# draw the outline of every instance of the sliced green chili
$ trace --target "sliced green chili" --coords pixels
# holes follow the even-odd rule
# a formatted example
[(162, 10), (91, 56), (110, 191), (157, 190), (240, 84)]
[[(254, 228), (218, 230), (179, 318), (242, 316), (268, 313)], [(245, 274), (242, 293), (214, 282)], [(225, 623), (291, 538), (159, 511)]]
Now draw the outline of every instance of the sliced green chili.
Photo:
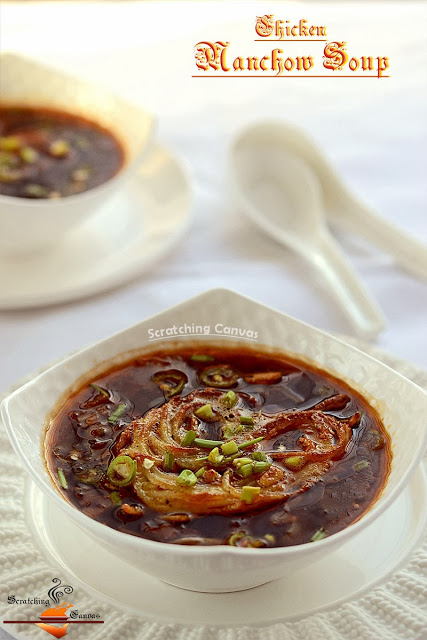
[(180, 393), (188, 381), (186, 374), (178, 370), (172, 369), (157, 372), (152, 376), (151, 380), (156, 384), (165, 392), (165, 395), (168, 399)]
[(112, 424), (116, 423), (126, 410), (126, 404), (122, 403), (117, 406), (117, 407), (113, 413), (109, 416), (108, 421), (111, 425)]
[(57, 471), (59, 481), (60, 485), (63, 489), (68, 489), (68, 483), (65, 476), (63, 469), (59, 468)]
[(79, 472), (75, 472), (76, 478), (81, 482), (85, 484), (97, 484), (102, 478), (104, 474), (103, 470), (98, 467), (93, 467), (95, 468), (86, 469)]
[(218, 388), (225, 388), (237, 386), (239, 375), (227, 365), (219, 365), (208, 367), (201, 371), (199, 375), (200, 381), (206, 386)]
[(131, 484), (135, 477), (137, 468), (137, 462), (129, 456), (125, 455), (120, 455), (111, 462), (107, 471), (107, 476), (111, 482), (117, 486), (122, 487)]

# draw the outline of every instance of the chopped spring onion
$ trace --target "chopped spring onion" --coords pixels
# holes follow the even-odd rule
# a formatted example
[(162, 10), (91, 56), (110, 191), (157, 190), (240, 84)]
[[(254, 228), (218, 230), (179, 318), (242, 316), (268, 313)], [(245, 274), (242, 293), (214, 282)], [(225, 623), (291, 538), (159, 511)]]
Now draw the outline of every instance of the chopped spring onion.
[(238, 452), (238, 447), (235, 441), (231, 440), (223, 444), (221, 447), (222, 452), (226, 455), (231, 455)]
[(27, 196), (34, 198), (43, 198), (47, 197), (48, 193), (48, 190), (44, 186), (34, 183), (30, 183), (25, 186), (25, 192)]
[(253, 472), (253, 468), (252, 464), (243, 464), (245, 465), (241, 465), (238, 469), (238, 473), (244, 477), (249, 477)]
[(253, 445), (256, 444), (264, 439), (264, 437), (259, 437), (245, 442), (239, 445), (238, 446), (239, 449), (243, 449), (245, 448)]
[(360, 471), (370, 466), (370, 462), (366, 460), (361, 460), (354, 463), (353, 467), (355, 471)]
[(137, 468), (137, 462), (129, 456), (125, 455), (120, 455), (111, 462), (107, 471), (107, 476), (114, 485), (121, 487), (131, 484), (135, 477)]
[(193, 361), (198, 362), (213, 362), (215, 359), (215, 357), (211, 355), (205, 354), (192, 354), (190, 359)]
[(269, 469), (271, 465), (270, 463), (261, 461), (255, 461), (252, 466), (253, 466), (253, 472), (256, 473), (263, 473)]
[(106, 397), (109, 397), (109, 393), (104, 389), (103, 389), (99, 386), (93, 383), (90, 383), (89, 386), (93, 388), (101, 394)]
[(39, 155), (37, 151), (31, 147), (27, 146), (20, 149), (19, 154), (22, 160), (26, 163), (31, 164), (37, 161)]
[(192, 445), (194, 441), (197, 437), (197, 435), (195, 431), (191, 430), (187, 431), (183, 439), (182, 438), (181, 446), (185, 447), (190, 446)]
[(206, 448), (213, 449), (222, 445), (224, 441), (206, 440), (208, 439), (195, 438), (192, 443), (200, 447)]
[(265, 453), (261, 451), (257, 451), (251, 454), (251, 458), (256, 461), (262, 462), (266, 462), (268, 461), (267, 457)]
[(109, 417), (108, 420), (109, 423), (112, 424), (116, 423), (121, 416), (122, 416), (126, 409), (126, 405), (125, 403), (121, 403)]
[(52, 156), (59, 157), (65, 157), (70, 151), (70, 147), (69, 143), (65, 140), (61, 139), (57, 139), (52, 142), (49, 146), (49, 152)]
[(295, 471), (297, 471), (301, 469), (305, 464), (305, 460), (304, 456), (289, 456), (283, 460), (283, 464), (289, 469)]
[(320, 528), (319, 530), (314, 533), (310, 540), (310, 542), (312, 542), (319, 541), (327, 537), (327, 534), (323, 528)]
[(185, 470), (182, 470), (177, 479), (177, 483), (182, 485), (191, 487), (195, 485), (197, 481), (197, 477), (196, 476), (192, 471), (188, 469), (183, 469)]
[(250, 504), (253, 502), (253, 498), (259, 495), (261, 491), (261, 487), (247, 486), (243, 486), (241, 496), (241, 500), (247, 502), (245, 503)]
[(247, 457), (243, 457), (239, 458), (235, 458), (233, 461), (233, 465), (237, 467), (238, 468), (242, 466), (242, 465), (251, 464), (252, 464), (252, 459)]
[(68, 483), (65, 476), (63, 469), (58, 469), (57, 472), (60, 485), (63, 489), (68, 489)]
[(0, 150), (5, 151), (15, 151), (19, 149), (20, 147), (20, 139), (16, 136), (2, 136), (4, 137), (0, 137)]
[(208, 459), (211, 463), (216, 464), (220, 464), (223, 460), (225, 455), (221, 455), (218, 447), (214, 447), (209, 454)]
[(206, 467), (202, 467), (196, 471), (195, 474), (196, 477), (199, 478), (203, 475), (206, 469), (204, 468)]
[(226, 406), (230, 408), (234, 407), (237, 403), (238, 401), (238, 397), (236, 393), (232, 390), (231, 390), (226, 393), (220, 398), (221, 402)]
[(164, 456), (163, 467), (164, 471), (173, 471), (175, 462), (175, 458), (173, 453), (167, 450)]
[(231, 438), (242, 431), (242, 426), (235, 426), (231, 424), (228, 423), (224, 426), (222, 434), (225, 439), (227, 439)]
[(264, 537), (267, 541), (273, 544), (275, 541), (275, 536), (271, 534), (266, 534)]
[(122, 504), (122, 500), (120, 495), (118, 492), (114, 491), (110, 494), (110, 499), (112, 503), (112, 504), (117, 506)]
[(252, 417), (248, 416), (241, 416), (240, 419), (240, 424), (249, 426), (253, 426), (254, 425), (254, 421)]
[(206, 404), (196, 410), (194, 413), (197, 417), (203, 420), (211, 420), (214, 416), (213, 412), (212, 407), (210, 404)]

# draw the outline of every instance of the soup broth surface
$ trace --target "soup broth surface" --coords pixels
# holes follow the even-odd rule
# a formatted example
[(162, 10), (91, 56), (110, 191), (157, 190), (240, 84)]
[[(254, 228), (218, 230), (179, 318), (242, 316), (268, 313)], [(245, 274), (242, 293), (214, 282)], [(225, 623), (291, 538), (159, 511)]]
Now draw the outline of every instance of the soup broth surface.
[(378, 415), (361, 395), (327, 374), (283, 356), (240, 348), (199, 347), (149, 353), (100, 375), (69, 398), (49, 424), (45, 442), (47, 464), (53, 480), (65, 499), (91, 518), (125, 533), (167, 543), (211, 545), (224, 544), (249, 547), (277, 547), (314, 542), (341, 530), (361, 517), (377, 499), (387, 479), (391, 458), (390, 440)]
[(35, 199), (48, 198), (53, 199), (77, 194), (102, 184), (115, 175), (123, 165), (124, 157), (123, 150), (117, 139), (108, 131), (95, 123), (78, 116), (63, 112), (49, 109), (0, 106), (0, 194)]

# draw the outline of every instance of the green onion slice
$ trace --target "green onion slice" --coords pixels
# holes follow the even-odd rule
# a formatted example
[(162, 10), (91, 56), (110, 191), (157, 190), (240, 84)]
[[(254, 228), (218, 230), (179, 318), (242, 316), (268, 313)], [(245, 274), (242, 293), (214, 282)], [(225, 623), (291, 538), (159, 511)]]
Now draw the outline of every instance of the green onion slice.
[(173, 471), (175, 463), (175, 458), (173, 453), (167, 450), (164, 456), (163, 467), (164, 471)]
[(192, 354), (190, 359), (193, 361), (198, 362), (213, 362), (215, 359), (215, 357), (211, 355), (205, 354)]
[(356, 472), (364, 469), (369, 467), (370, 466), (370, 462), (366, 460), (360, 460), (355, 463), (354, 463), (353, 467)]
[(231, 455), (237, 453), (239, 449), (235, 441), (233, 440), (232, 440), (222, 444), (221, 448), (222, 452), (226, 455)]
[(183, 440), (182, 438), (181, 446), (186, 447), (191, 446), (197, 437), (196, 431), (190, 430), (185, 433)]
[(93, 383), (90, 383), (89, 386), (93, 388), (101, 394), (106, 397), (109, 397), (109, 393), (104, 389), (97, 385)]
[(177, 483), (182, 485), (191, 487), (195, 485), (197, 482), (197, 478), (195, 474), (190, 470), (189, 469), (186, 469), (182, 470), (177, 479)]
[(243, 449), (251, 446), (258, 443), (264, 439), (264, 437), (259, 437), (248, 441), (246, 441), (239, 445), (238, 446), (239, 449)]
[(121, 455), (114, 459), (110, 464), (107, 471), (107, 476), (114, 485), (121, 487), (126, 486), (132, 483), (136, 475), (137, 465), (136, 461), (129, 456), (125, 455)]
[(236, 393), (232, 390), (231, 390), (227, 392), (220, 398), (222, 403), (227, 407), (231, 408), (235, 406), (236, 405), (238, 401), (238, 397)]
[(258, 496), (261, 492), (261, 488), (260, 487), (248, 486), (243, 486), (241, 496), (241, 500), (246, 502), (247, 504), (251, 504), (253, 501), (254, 497)]
[(206, 404), (194, 411), (194, 414), (199, 418), (205, 421), (212, 421), (213, 418), (214, 420), (214, 415), (211, 404)]
[(68, 489), (68, 483), (65, 476), (63, 469), (59, 468), (57, 471), (59, 481), (60, 485), (63, 489)]
[(242, 425), (252, 426), (254, 425), (254, 421), (252, 417), (250, 416), (241, 416), (239, 420)]
[(126, 404), (122, 403), (117, 406), (117, 407), (113, 413), (109, 416), (108, 421), (111, 425), (112, 424), (116, 423), (126, 410)]
[(310, 542), (320, 541), (326, 537), (327, 537), (327, 535), (326, 531), (322, 528), (319, 529), (319, 530), (314, 533), (310, 540)]
[(208, 440), (206, 439), (196, 438), (193, 440), (193, 444), (203, 448), (213, 449), (222, 445), (223, 445), (223, 441)]

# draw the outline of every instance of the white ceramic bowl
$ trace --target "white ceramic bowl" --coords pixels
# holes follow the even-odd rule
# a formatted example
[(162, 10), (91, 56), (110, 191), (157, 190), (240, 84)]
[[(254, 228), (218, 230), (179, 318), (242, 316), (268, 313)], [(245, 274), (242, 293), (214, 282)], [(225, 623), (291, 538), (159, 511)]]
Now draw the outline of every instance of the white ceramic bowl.
[[(12, 443), (25, 469), (47, 497), (67, 513), (84, 531), (101, 545), (134, 566), (171, 584), (196, 591), (224, 592), (246, 589), (290, 574), (293, 568), (307, 565), (331, 552), (374, 520), (392, 503), (404, 488), (423, 455), (426, 440), (427, 396), (423, 390), (380, 362), (332, 336), (229, 290), (214, 289), (136, 325), (73, 355), (47, 370), (3, 400), (1, 411)], [(47, 471), (42, 452), (42, 446), (46, 417), (65, 392), (82, 384), (89, 371), (92, 376), (105, 368), (105, 361), (120, 363), (131, 357), (130, 351), (138, 352), (150, 347), (150, 337), (162, 339), (153, 341), (152, 348), (158, 348), (160, 341), (167, 344), (168, 337), (161, 338), (161, 331), (176, 325), (180, 342), (187, 340), (230, 343), (226, 327), (251, 330), (257, 333), (257, 343), (265, 348), (275, 348), (309, 362), (315, 362), (319, 367), (344, 380), (363, 393), (380, 414), (392, 439), (393, 460), (388, 481), (379, 499), (361, 519), (340, 532), (318, 542), (283, 548), (263, 549), (249, 549), (223, 546), (183, 546), (147, 540), (116, 531), (88, 517), (65, 501), (53, 485)], [(204, 335), (179, 335), (179, 328), (186, 324), (210, 328)]]
[(0, 57), (0, 92), (2, 105), (38, 107), (48, 107), (86, 117), (111, 131), (123, 146), (125, 157), (123, 166), (116, 175), (104, 183), (82, 193), (54, 200), (44, 199), (36, 200), (0, 195), (0, 255), (10, 256), (41, 250), (58, 243), (64, 235), (97, 212), (138, 165), (149, 147), (153, 129), (153, 117), (142, 109), (125, 101), (109, 92), (18, 55), (3, 53)]

